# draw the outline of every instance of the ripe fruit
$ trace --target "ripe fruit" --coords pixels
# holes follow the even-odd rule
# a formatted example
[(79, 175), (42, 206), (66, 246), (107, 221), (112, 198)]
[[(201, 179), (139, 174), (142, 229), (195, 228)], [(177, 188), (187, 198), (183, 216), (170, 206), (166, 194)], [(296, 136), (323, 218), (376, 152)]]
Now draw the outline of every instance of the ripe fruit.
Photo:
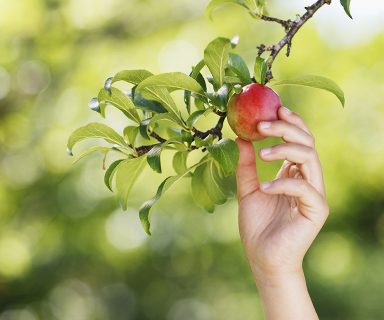
[(241, 138), (248, 141), (261, 140), (265, 139), (257, 130), (257, 123), (261, 121), (272, 121), (277, 120), (277, 111), (281, 105), (281, 101), (279, 97), (272, 89), (260, 84), (253, 83), (244, 87), (242, 92), (239, 94), (235, 94), (229, 101), (227, 110), (228, 122), (234, 132)]

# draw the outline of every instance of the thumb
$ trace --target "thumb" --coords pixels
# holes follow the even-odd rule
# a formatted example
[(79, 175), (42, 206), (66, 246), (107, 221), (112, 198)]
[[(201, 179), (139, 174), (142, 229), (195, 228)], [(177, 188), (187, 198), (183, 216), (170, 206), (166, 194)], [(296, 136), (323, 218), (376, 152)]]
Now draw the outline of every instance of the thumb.
[(238, 199), (239, 201), (246, 196), (251, 193), (259, 189), (259, 182), (256, 170), (256, 160), (255, 151), (251, 142), (240, 139), (242, 138), (237, 138), (236, 141), (240, 151), (240, 156), (237, 168), (236, 176), (237, 178), (237, 187)]

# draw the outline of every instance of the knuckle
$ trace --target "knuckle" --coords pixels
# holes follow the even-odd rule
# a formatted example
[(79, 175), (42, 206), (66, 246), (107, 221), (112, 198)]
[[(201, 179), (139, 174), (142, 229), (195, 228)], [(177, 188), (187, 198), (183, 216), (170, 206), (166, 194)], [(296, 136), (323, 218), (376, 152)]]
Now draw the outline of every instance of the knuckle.
[(309, 138), (308, 139), (310, 144), (314, 149), (315, 145), (315, 139), (313, 135), (309, 134)]
[(297, 120), (297, 123), (305, 127), (307, 127), (307, 125), (302, 117), (297, 112), (293, 112), (293, 115), (292, 115), (295, 120), (296, 122)]
[(279, 156), (286, 156), (287, 152), (286, 147), (287, 149), (287, 144), (279, 144), (281, 145), (277, 145), (273, 147), (271, 147), (271, 152), (276, 155)]
[(293, 111), (291, 113), (291, 117), (296, 119), (297, 120), (301, 120), (302, 122), (302, 119), (298, 113)]
[(316, 150), (312, 148), (308, 148), (306, 154), (307, 161), (308, 160), (317, 160), (318, 156)]

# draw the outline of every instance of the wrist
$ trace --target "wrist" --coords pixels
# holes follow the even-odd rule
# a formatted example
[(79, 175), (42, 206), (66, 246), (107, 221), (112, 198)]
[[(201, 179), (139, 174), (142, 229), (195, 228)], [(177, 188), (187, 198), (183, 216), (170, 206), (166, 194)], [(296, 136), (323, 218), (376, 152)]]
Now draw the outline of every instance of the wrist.
[(282, 288), (287, 286), (291, 286), (295, 283), (305, 283), (305, 278), (303, 269), (299, 268), (301, 269), (296, 270), (292, 270), (283, 272), (267, 273), (260, 273), (254, 274), (256, 284), (259, 290), (278, 288)]
[(295, 282), (305, 282), (305, 277), (304, 272), (301, 265), (300, 266), (289, 268), (281, 268), (273, 270), (262, 270), (253, 267), (252, 270), (255, 280), (256, 284), (259, 289), (268, 288), (276, 288), (291, 284)]

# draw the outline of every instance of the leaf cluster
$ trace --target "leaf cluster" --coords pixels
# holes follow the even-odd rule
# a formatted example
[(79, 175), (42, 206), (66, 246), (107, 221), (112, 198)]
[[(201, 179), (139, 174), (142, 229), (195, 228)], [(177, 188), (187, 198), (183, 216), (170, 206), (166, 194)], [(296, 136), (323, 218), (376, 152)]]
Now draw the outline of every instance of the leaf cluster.
[[(209, 43), (204, 52), (204, 57), (191, 71), (189, 75), (177, 72), (154, 75), (147, 70), (124, 70), (106, 80), (98, 95), (89, 102), (90, 108), (105, 117), (107, 107), (115, 107), (127, 118), (127, 125), (121, 134), (105, 124), (99, 123), (90, 123), (74, 131), (69, 138), (67, 146), (68, 153), (72, 155), (72, 149), (80, 141), (90, 138), (101, 138), (111, 146), (96, 146), (79, 155), (78, 160), (96, 151), (102, 152), (106, 156), (111, 152), (117, 153), (122, 158), (111, 163), (106, 170), (104, 182), (110, 190), (115, 190), (123, 208), (126, 209), (131, 189), (143, 170), (147, 166), (157, 173), (162, 174), (162, 153), (172, 153), (174, 175), (165, 178), (154, 197), (143, 204), (139, 211), (141, 221), (146, 232), (150, 233), (150, 210), (164, 193), (184, 177), (190, 179), (193, 198), (198, 205), (210, 212), (214, 211), (216, 205), (222, 204), (233, 195), (233, 176), (240, 153), (235, 142), (222, 136), (221, 132), (226, 115), (225, 111), (229, 100), (240, 88), (252, 82), (247, 65), (239, 55), (231, 51), (236, 47), (236, 39), (229, 39), (220, 37)], [(207, 131), (199, 131), (196, 126), (201, 118), (211, 113), (217, 114), (217, 126)], [(183, 91), (183, 107), (177, 105), (172, 93), (176, 91)], [(190, 163), (189, 154), (200, 149), (201, 159), (195, 163)], [(127, 83), (132, 87), (127, 91), (123, 91), (114, 86), (118, 81)], [(203, 76), (203, 68), (209, 75)]]

